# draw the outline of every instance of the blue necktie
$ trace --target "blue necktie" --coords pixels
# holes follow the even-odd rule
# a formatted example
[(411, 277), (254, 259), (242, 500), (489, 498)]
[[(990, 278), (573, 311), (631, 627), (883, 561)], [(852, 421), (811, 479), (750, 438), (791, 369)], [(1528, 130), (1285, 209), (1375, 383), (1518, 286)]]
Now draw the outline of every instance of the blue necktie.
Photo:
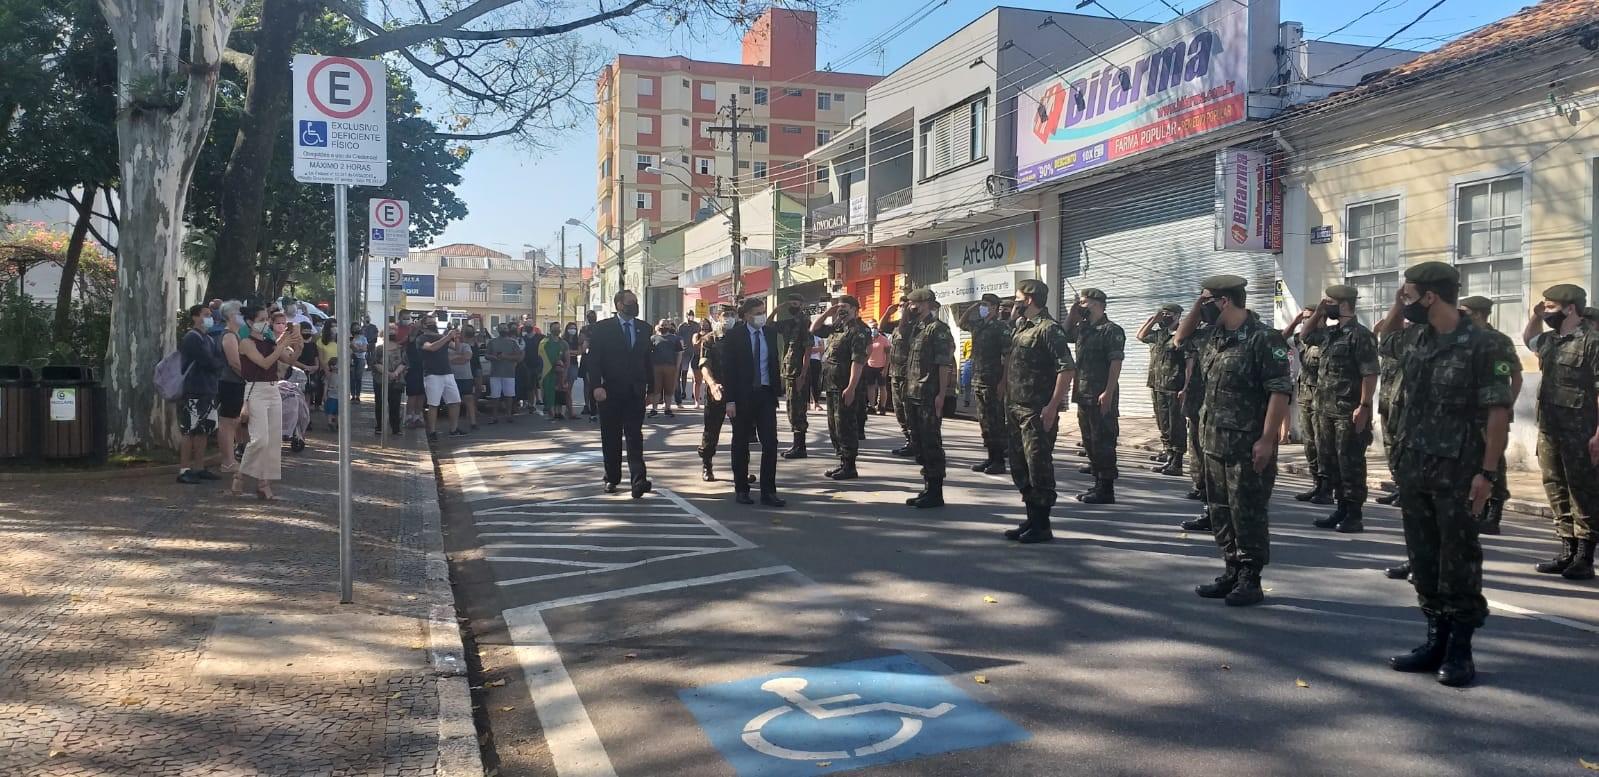
[(627, 338), (630, 350), (635, 344), (633, 329), (631, 320), (624, 320), (623, 325)]
[(760, 329), (752, 329), (751, 333), (754, 350), (754, 355), (757, 369), (754, 376), (757, 388), (767, 385), (765, 378), (766, 367), (763, 354), (764, 338)]

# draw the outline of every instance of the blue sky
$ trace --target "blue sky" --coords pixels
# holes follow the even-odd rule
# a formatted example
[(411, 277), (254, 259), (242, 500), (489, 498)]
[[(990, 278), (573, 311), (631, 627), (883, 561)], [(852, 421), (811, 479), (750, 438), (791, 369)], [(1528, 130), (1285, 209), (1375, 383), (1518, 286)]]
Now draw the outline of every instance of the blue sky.
[[(592, 119), (557, 142), (558, 151), (535, 158), (509, 142), (480, 144), (463, 171), (463, 182), (458, 191), (471, 213), (452, 225), (434, 243), (473, 242), (516, 255), (525, 243), (549, 248), (554, 259), (557, 232), (566, 219), (575, 217), (592, 224), (596, 144)], [(1327, 40), (1360, 45), (1374, 45), (1432, 5), (1431, 0), (1357, 0), (1352, 3), (1331, 3), (1324, 0), (1282, 0), (1281, 19), (1303, 22), (1307, 38), (1318, 38), (1350, 25)], [(949, 0), (886, 45), (842, 69), (884, 75), (996, 5), (983, 0)], [(923, 2), (890, 3), (879, 0), (850, 0), (835, 18), (824, 22), (819, 35), (818, 65), (834, 61), (902, 21)], [(1425, 51), (1449, 39), (1512, 13), (1532, 0), (1449, 0), (1388, 45)], [(673, 55), (733, 62), (739, 60), (738, 32), (728, 29), (706, 29), (693, 34), (678, 33), (665, 39), (600, 40), (614, 51), (652, 55)], [(1188, 11), (1204, 4), (1195, 0), (1101, 0), (1120, 17), (1165, 21), (1173, 16), (1166, 3)], [(567, 228), (568, 250), (574, 262), (579, 241), (588, 262), (594, 258), (594, 239), (581, 229)], [(1008, 2), (1009, 6), (1067, 11), (1076, 3), (1065, 0), (1058, 2)], [(1093, 6), (1081, 13), (1104, 13)]]

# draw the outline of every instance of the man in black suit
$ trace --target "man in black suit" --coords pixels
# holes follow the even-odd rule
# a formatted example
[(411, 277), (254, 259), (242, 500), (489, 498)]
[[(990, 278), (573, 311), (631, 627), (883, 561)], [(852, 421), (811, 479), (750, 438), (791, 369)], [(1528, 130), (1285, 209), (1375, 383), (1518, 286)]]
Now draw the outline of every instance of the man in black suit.
[(621, 449), (625, 435), (632, 497), (636, 499), (653, 488), (647, 477), (643, 451), (642, 428), (645, 400), (651, 387), (652, 375), (650, 360), (652, 329), (638, 320), (639, 304), (634, 292), (624, 289), (616, 294), (613, 300), (618, 315), (593, 324), (589, 330), (589, 352), (584, 361), (585, 380), (591, 385), (600, 416), (606, 492), (614, 494), (621, 479)]
[(737, 501), (742, 504), (755, 504), (749, 493), (749, 445), (753, 433), (761, 443), (760, 504), (781, 508), (786, 502), (776, 495), (775, 479), (777, 452), (777, 406), (782, 387), (781, 340), (776, 328), (768, 326), (766, 300), (757, 297), (744, 300), (739, 307), (740, 323), (724, 334), (720, 347), (720, 369), (723, 374), (715, 376), (724, 393), (727, 415), (733, 419), (732, 464)]

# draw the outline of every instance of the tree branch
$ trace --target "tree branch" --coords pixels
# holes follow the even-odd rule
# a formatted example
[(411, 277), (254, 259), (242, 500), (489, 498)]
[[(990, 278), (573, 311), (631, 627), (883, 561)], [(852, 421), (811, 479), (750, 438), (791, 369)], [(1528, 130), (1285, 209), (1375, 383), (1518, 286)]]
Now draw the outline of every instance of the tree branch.
[(253, 72), (254, 59), (252, 55), (229, 48), (223, 50), (221, 55), (223, 63), (232, 67), (248, 77)]
[(517, 38), (534, 38), (554, 36), (630, 16), (661, 0), (632, 0), (616, 8), (558, 24), (534, 27), (486, 30), (467, 30), (464, 26), (487, 14), (521, 0), (478, 0), (436, 22), (409, 25), (390, 30), (386, 30), (362, 16), (359, 10), (344, 0), (323, 0), (325, 5), (347, 16), (374, 35), (345, 48), (344, 55), (355, 57), (368, 57), (387, 52), (401, 50), (435, 39), (476, 40), (501, 40)]

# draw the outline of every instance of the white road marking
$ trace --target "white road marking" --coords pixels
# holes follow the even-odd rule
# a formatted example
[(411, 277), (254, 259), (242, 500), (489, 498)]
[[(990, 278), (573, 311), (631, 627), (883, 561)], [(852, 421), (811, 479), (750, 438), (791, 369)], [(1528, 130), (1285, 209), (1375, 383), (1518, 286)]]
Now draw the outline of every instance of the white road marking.
[(560, 598), (518, 607), (506, 610), (506, 614), (524, 610), (544, 610), (588, 604), (648, 594), (784, 574), (799, 576), (808, 582), (810, 581), (791, 567), (784, 565), (737, 571), (715, 575), (663, 582)]
[(1577, 621), (1558, 616), (1555, 616), (1489, 599), (1487, 602), (1491, 610), (1499, 610), (1591, 633), (1599, 634), (1599, 625)]

